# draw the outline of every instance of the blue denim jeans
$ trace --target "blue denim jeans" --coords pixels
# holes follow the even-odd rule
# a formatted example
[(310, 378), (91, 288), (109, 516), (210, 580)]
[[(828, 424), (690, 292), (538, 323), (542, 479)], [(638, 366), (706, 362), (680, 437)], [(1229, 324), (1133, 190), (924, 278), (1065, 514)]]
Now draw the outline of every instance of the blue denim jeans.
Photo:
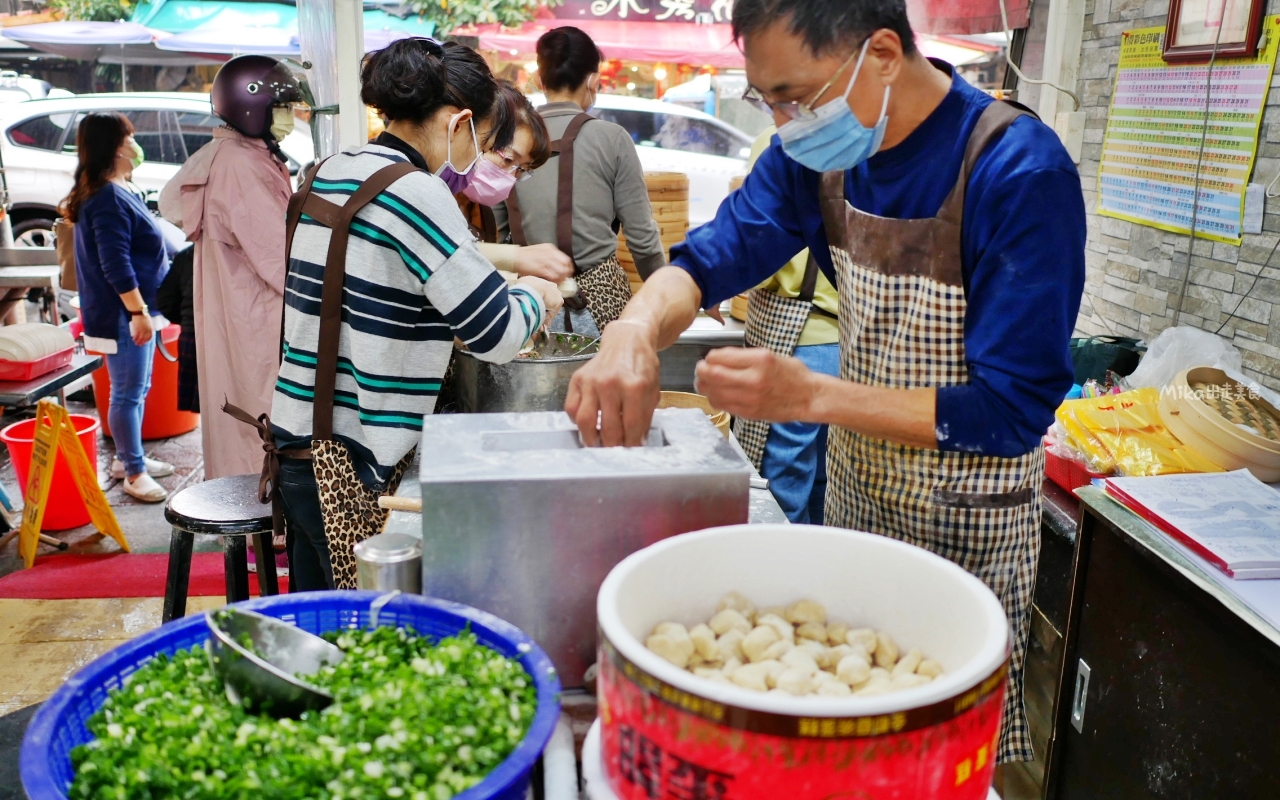
[[(791, 523), (823, 525), (826, 482), (825, 460), (828, 426), (801, 422), (771, 424), (762, 460), (761, 475), (769, 481), (771, 491)], [(793, 354), (814, 372), (835, 376), (839, 374), (839, 344), (798, 346)]]
[(146, 472), (141, 433), (145, 400), (150, 387), (153, 358), (153, 345), (138, 346), (133, 341), (129, 331), (129, 319), (122, 318), (117, 333), (117, 353), (105, 356), (111, 383), (110, 404), (108, 419), (117, 455), (123, 464), (127, 475), (133, 477)]

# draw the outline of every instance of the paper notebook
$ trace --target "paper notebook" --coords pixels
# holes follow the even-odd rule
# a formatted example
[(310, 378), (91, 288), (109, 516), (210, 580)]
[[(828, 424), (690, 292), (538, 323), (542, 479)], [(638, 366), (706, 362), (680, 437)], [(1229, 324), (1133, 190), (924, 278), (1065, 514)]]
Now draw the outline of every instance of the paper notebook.
[(1180, 542), (1235, 579), (1280, 578), (1280, 493), (1260, 481), (1245, 469), (1227, 473), (1170, 475), (1153, 477), (1107, 478), (1104, 485), (1108, 495)]

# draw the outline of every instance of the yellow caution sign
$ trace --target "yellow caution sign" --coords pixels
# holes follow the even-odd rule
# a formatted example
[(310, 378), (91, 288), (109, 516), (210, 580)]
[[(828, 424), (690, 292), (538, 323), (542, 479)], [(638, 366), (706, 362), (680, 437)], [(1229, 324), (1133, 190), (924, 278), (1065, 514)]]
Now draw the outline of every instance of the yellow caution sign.
[(130, 547), (98, 482), (96, 465), (91, 463), (78, 437), (77, 432), (65, 408), (49, 400), (41, 400), (37, 406), (34, 443), (24, 501), (23, 517), (19, 535), (19, 551), (28, 569), (34, 564), (41, 525), (52, 481), (57, 454), (61, 450), (94, 526), (98, 531), (113, 538), (126, 553)]

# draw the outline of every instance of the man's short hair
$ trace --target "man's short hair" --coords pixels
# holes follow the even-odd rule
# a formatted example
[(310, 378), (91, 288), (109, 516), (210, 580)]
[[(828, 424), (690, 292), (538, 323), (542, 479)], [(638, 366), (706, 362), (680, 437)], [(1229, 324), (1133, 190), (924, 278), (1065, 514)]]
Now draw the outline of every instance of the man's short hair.
[(855, 46), (878, 29), (889, 29), (898, 34), (905, 54), (910, 55), (916, 51), (913, 33), (907, 16), (905, 0), (737, 0), (733, 8), (732, 27), (736, 42), (785, 18), (791, 33), (801, 37), (814, 54), (823, 55)]

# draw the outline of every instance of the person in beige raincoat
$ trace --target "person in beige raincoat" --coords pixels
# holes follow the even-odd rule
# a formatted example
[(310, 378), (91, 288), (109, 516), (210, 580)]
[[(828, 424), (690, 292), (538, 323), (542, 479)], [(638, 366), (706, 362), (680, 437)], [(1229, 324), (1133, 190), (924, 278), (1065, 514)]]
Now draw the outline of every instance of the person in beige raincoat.
[(182, 229), (195, 246), (193, 285), (205, 478), (259, 472), (263, 447), (256, 431), (220, 411), (225, 401), (255, 414), (268, 412), (279, 363), (279, 339), (285, 279), (285, 213), (293, 188), (277, 143), (292, 130), (293, 117), (289, 104), (302, 99), (296, 82), (282, 63), (264, 56), (245, 56), (228, 61), (215, 78), (212, 95), (213, 111), (228, 124), (215, 130), (213, 139), (194, 154), (160, 194), (161, 214)]

